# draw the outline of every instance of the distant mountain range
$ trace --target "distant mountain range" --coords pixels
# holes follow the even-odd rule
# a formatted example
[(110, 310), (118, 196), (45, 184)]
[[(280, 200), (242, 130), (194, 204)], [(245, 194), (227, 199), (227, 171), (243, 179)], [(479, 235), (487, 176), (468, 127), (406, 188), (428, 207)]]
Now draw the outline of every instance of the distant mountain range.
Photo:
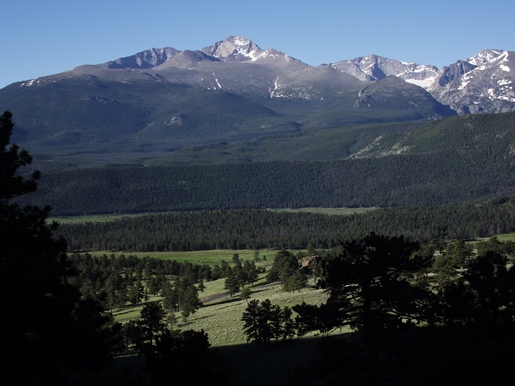
[[(515, 112), (462, 115), (439, 120), (352, 126), (341, 128), (308, 131), (295, 135), (277, 136), (230, 144), (215, 144), (183, 150), (163, 158), (163, 165), (116, 165), (43, 172), (37, 193), (22, 197), (19, 204), (52, 205), (54, 215), (71, 215), (101, 213), (124, 213), (228, 209), (316, 207), (351, 207), (436, 206), (444, 204), (484, 203), (494, 198), (514, 196), (515, 192)], [(436, 230), (431, 218), (421, 216), (419, 220)], [(371, 222), (366, 228), (374, 230), (378, 222)], [(183, 156), (171, 165), (170, 157), (176, 157)], [(448, 218), (456, 215), (449, 211)], [(492, 228), (490, 234), (499, 233)]]
[(515, 69), (515, 52), (487, 49), (470, 58), (447, 66), (439, 70), (434, 66), (403, 62), (374, 55), (370, 55), (350, 60), (346, 60), (330, 64), (331, 68), (350, 74), (363, 81), (378, 81), (392, 75), (423, 88), (427, 91), (439, 102), (449, 106), (459, 114), (486, 112), (502, 112), (513, 111), (515, 104), (514, 73), (511, 69)]
[[(502, 112), (513, 111), (515, 104), (514, 75), (511, 69), (515, 67), (515, 52), (491, 49), (486, 49), (474, 56), (439, 69), (435, 66), (412, 63), (371, 55), (318, 66), (317, 68), (329, 67), (343, 73), (349, 74), (363, 82), (378, 81), (392, 75), (423, 88), (441, 103), (447, 105), (460, 114), (484, 112)], [(224, 40), (204, 48), (193, 55), (197, 63), (203, 60), (219, 60), (223, 62), (254, 62), (262, 64), (263, 60), (272, 61), (283, 60), (292, 62), (292, 58), (274, 49), (262, 50), (253, 42), (243, 37), (231, 36)], [(182, 52), (172, 48), (152, 49), (102, 65), (111, 68), (153, 69), (171, 67), (181, 68), (191, 63), (192, 57), (190, 50)], [(280, 91), (286, 89), (291, 82), (287, 77), (283, 80), (279, 74), (272, 85), (268, 84), (269, 97), (293, 98), (298, 97), (313, 98), (317, 94), (309, 92), (308, 80), (302, 92), (286, 94)], [(213, 82), (205, 87), (225, 89), (215, 77)], [(233, 86), (232, 90), (238, 94), (242, 94), (242, 89)], [(298, 70), (298, 66), (288, 66), (288, 72)], [(184, 61), (185, 56), (191, 59)], [(168, 65), (162, 66), (169, 61)]]
[(461, 114), (491, 112), (497, 113), (515, 110), (515, 51), (485, 50), (472, 57), (438, 69), (433, 66), (404, 62), (373, 55), (313, 67), (272, 48), (265, 50), (246, 38), (231, 35), (226, 39), (197, 51), (180, 51), (173, 48), (152, 49), (102, 64), (81, 66), (66, 72), (12, 84), (0, 90), (0, 110), (12, 110), (17, 125), (14, 139), (42, 159), (116, 161), (173, 153), (181, 149), (221, 142), (232, 143), (275, 135), (359, 124), (435, 119)]

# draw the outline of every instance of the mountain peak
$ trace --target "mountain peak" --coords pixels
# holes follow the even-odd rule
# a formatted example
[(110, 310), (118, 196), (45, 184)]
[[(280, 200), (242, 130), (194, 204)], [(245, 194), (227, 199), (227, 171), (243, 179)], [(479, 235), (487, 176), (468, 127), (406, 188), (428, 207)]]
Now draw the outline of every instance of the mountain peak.
[(225, 61), (237, 61), (254, 60), (263, 52), (260, 47), (250, 40), (241, 36), (229, 36), (224, 41), (220, 41), (210, 46), (205, 47), (201, 50), (206, 54), (218, 58)]
[(476, 66), (480, 66), (483, 65), (488, 64), (498, 59), (504, 52), (503, 50), (495, 49), (484, 49), (474, 56), (466, 59), (465, 61)]
[(394, 75), (410, 83), (415, 84), (424, 88), (432, 83), (438, 71), (436, 67), (429, 65), (423, 65), (414, 63), (395, 60), (372, 54), (362, 57), (358, 57), (352, 60), (346, 60), (330, 64), (331, 67), (342, 72), (348, 73), (363, 81), (375, 81), (383, 79), (391, 75)]
[(153, 68), (158, 66), (180, 53), (180, 51), (171, 47), (159, 48), (161, 49), (152, 48), (127, 57), (120, 58), (116, 60), (101, 64), (100, 66), (114, 69), (121, 68), (133, 68), (142, 69)]

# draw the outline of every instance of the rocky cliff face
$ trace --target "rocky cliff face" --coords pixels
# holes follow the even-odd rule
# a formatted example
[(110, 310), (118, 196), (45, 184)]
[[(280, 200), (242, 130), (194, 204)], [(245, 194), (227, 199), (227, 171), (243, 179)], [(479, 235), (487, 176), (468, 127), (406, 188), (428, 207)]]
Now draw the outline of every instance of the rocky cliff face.
[(515, 109), (515, 52), (496, 50), (483, 50), (475, 56), (441, 69), (436, 80), (427, 90), (440, 102), (448, 105), (460, 114), (488, 112), (507, 112)]
[[(374, 55), (370, 55), (314, 67), (272, 48), (264, 50), (249, 39), (239, 36), (230, 36), (198, 51), (180, 51), (170, 47), (158, 49), (153, 48), (139, 53), (102, 64), (96, 67), (108, 70), (130, 69), (146, 71), (134, 72), (129, 76), (150, 76), (163, 81), (178, 82), (210, 90), (223, 90), (249, 99), (260, 104), (263, 99), (300, 100), (318, 100), (326, 104), (333, 100), (341, 100), (343, 95), (355, 93), (357, 106), (368, 106), (370, 97), (364, 102), (358, 91), (370, 87), (369, 83), (379, 82), (393, 76), (424, 89), (439, 103), (448, 106), (460, 114), (487, 112), (503, 112), (515, 110), (515, 52), (492, 49), (483, 50), (474, 56), (439, 69), (434, 66), (401, 61)], [(23, 87), (40, 84), (38, 80), (24, 83)], [(374, 86), (376, 93), (382, 88)]]
[(105, 67), (114, 69), (127, 68), (134, 68), (145, 69), (157, 67), (170, 59), (180, 53), (180, 51), (170, 47), (158, 49), (152, 48), (128, 57), (120, 58), (114, 61), (103, 64)]
[(253, 42), (243, 37), (237, 36), (230, 36), (223, 41), (220, 41), (212, 45), (203, 48), (202, 50), (205, 54), (227, 61), (243, 61), (256, 59), (263, 51)]
[(392, 75), (396, 76), (410, 83), (418, 85), (423, 85), (432, 81), (437, 75), (438, 69), (433, 66), (416, 64), (416, 63), (405, 62), (374, 55), (369, 55), (364, 57), (360, 57), (350, 60), (346, 60), (330, 64), (331, 67), (339, 71), (350, 74), (363, 81), (369, 81), (380, 80)]
[(471, 71), (476, 68), (476, 66), (467, 62), (463, 61), (459, 61), (455, 63), (448, 66), (443, 67), (439, 72), (434, 82), (431, 86), (436, 89), (439, 86), (443, 87), (445, 86), (454, 80)]
[(423, 88), (427, 91), (439, 102), (450, 107), (460, 114), (487, 112), (503, 112), (515, 110), (515, 52), (487, 49), (470, 58), (444, 67), (439, 70), (433, 66), (404, 62), (373, 55), (333, 63), (328, 66), (339, 71), (347, 73), (362, 81), (377, 81), (392, 75)]

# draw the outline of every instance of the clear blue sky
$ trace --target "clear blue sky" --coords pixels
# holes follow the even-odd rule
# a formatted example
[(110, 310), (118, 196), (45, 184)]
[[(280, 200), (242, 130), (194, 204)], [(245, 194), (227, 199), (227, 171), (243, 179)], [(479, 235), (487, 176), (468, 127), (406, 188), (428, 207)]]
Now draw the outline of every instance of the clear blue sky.
[(199, 49), (232, 35), (240, 35), (248, 38), (264, 49), (272, 47), (312, 65), (339, 61), (369, 54), (375, 54), (395, 59), (442, 67), (473, 55), (486, 47), (515, 51), (515, 1), (511, 0), (439, 0), (420, 2), (411, 0), (367, 1), (320, 0), (310, 1), (262, 0), (258, 1), (238, 0), (165, 0), (125, 1), (103, 0), (4, 0), (1, 7), (2, 15), (0, 39), (0, 88), (14, 82), (62, 72), (83, 64), (96, 64), (131, 55), (149, 48), (173, 47), (180, 50)]

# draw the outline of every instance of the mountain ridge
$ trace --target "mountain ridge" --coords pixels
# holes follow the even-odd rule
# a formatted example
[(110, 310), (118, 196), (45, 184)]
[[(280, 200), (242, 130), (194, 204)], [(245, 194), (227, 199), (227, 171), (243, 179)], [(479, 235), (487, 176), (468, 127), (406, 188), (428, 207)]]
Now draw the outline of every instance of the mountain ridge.
[(88, 153), (107, 158), (115, 153), (126, 159), (167, 154), (185, 148), (221, 142), (232, 142), (302, 131), (369, 123), (394, 122), (438, 119), (459, 114), (511, 111), (515, 109), (514, 79), (515, 53), (499, 50), (485, 50), (463, 61), (438, 69), (434, 66), (405, 62), (374, 55), (324, 65), (312, 66), (273, 48), (263, 49), (250, 40), (240, 36), (231, 36), (199, 50), (178, 50), (172, 47), (154, 48), (97, 65), (83, 65), (62, 73), (12, 84), (0, 90), (0, 109), (13, 111), (17, 125), (16, 134), (22, 144), (43, 158), (64, 157)]
[[(327, 64), (321, 64), (315, 67), (329, 66), (337, 70), (351, 75), (361, 81), (376, 81), (392, 75), (423, 88), (430, 93), (440, 102), (451, 105), (459, 113), (512, 111), (513, 107), (509, 109), (505, 108), (495, 111), (491, 109), (470, 109), (470, 106), (460, 106), (453, 101), (457, 99), (445, 97), (443, 88), (455, 79), (460, 77), (474, 70), (482, 71), (491, 70), (500, 60), (512, 62), (513, 58), (508, 60), (510, 51), (495, 49), (484, 49), (475, 55), (439, 68), (433, 65), (415, 63), (392, 59), (372, 54), (352, 59), (347, 59)], [(272, 48), (263, 51), (255, 42), (241, 36), (230, 36), (225, 39), (200, 49), (202, 53), (223, 61), (234, 61), (241, 62), (258, 60), (267, 56), (281, 56), (286, 59), (292, 58), (285, 54)], [(168, 47), (160, 49), (153, 48), (133, 55), (133, 60), (122, 58), (109, 62), (110, 68), (119, 68), (120, 64), (124, 63), (126, 68), (142, 68), (139, 62), (154, 63), (154, 67), (158, 67), (181, 51)], [(505, 87), (494, 95), (511, 103), (515, 103), (515, 93)], [(160, 62), (155, 59), (162, 51), (173, 52), (165, 60)], [(511, 73), (511, 67), (504, 65), (504, 71)], [(130, 62), (136, 62), (135, 66), (130, 66)], [(510, 86), (513, 82), (513, 75), (509, 82)], [(511, 56), (515, 58), (515, 52), (511, 52)], [(142, 59), (149, 56), (152, 60)]]
[[(101, 68), (116, 70), (151, 70), (156, 72), (155, 76), (167, 76), (158, 74), (159, 70), (169, 72), (172, 80), (179, 71), (198, 69), (202, 62), (213, 62), (247, 64), (271, 65), (277, 68), (286, 65), (282, 61), (292, 63), (305, 68), (320, 68), (329, 67), (363, 82), (379, 81), (392, 75), (418, 86), (429, 92), (438, 102), (448, 106), (459, 114), (486, 112), (503, 112), (515, 110), (515, 92), (513, 88), (515, 81), (515, 52), (496, 49), (485, 49), (473, 56), (450, 64), (439, 69), (436, 66), (392, 59), (372, 54), (364, 56), (316, 66), (311, 66), (280, 51), (270, 48), (264, 50), (251, 40), (241, 36), (228, 36), (225, 40), (221, 40), (199, 50), (178, 50), (172, 47), (153, 48), (97, 65)], [(196, 87), (202, 87), (213, 90), (224, 88), (213, 70), (212, 77), (205, 78), (205, 74), (200, 74), (200, 79), (191, 79), (187, 74), (183, 81)], [(268, 82), (266, 89), (275, 90), (267, 96), (277, 97), (278, 82), (282, 74), (275, 71), (275, 80)], [(241, 96), (247, 92), (244, 86), (225, 89)], [(20, 83), (24, 87), (36, 84), (41, 78)], [(287, 96), (292, 98), (300, 93), (291, 93)]]

